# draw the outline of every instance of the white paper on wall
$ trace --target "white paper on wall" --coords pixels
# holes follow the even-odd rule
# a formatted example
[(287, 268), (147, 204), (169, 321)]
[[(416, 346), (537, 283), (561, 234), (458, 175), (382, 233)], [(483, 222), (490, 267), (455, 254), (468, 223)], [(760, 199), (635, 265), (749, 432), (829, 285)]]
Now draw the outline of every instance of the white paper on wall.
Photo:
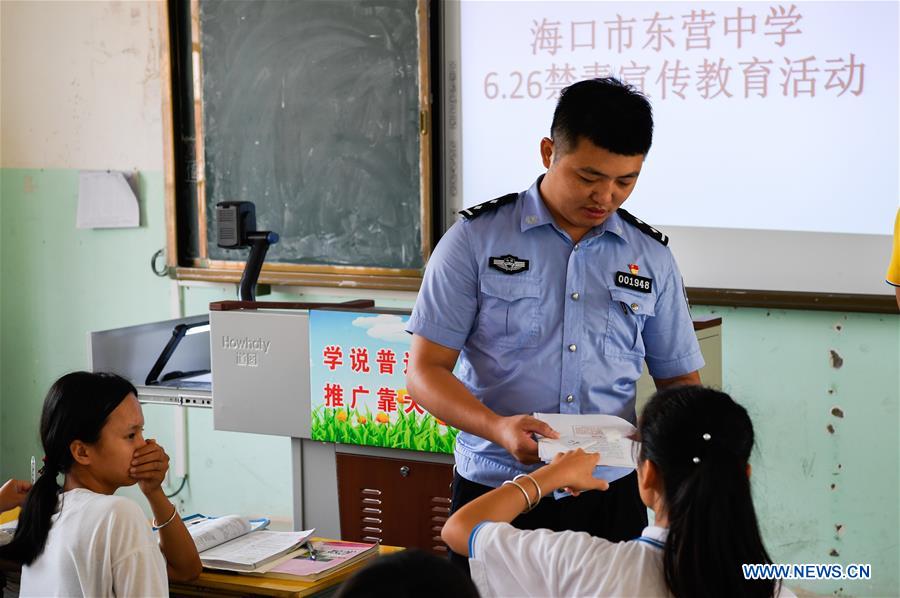
[(136, 227), (140, 226), (139, 204), (134, 188), (129, 182), (129, 174), (121, 171), (107, 171), (79, 171), (79, 191), (76, 222), (77, 228), (117, 228)]

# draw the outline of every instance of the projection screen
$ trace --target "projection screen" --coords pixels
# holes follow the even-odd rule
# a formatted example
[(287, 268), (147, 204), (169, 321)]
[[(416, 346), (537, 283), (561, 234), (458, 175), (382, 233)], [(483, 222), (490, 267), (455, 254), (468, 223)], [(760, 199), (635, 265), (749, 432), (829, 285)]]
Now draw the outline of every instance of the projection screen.
[(458, 210), (529, 186), (542, 171), (538, 143), (548, 132), (559, 89), (584, 78), (613, 75), (647, 93), (654, 107), (655, 137), (636, 188), (624, 208), (668, 234), (688, 288), (890, 296), (894, 290), (883, 282), (899, 198), (898, 2), (544, 2), (463, 0), (442, 5), (443, 173), (447, 223), (452, 223)]

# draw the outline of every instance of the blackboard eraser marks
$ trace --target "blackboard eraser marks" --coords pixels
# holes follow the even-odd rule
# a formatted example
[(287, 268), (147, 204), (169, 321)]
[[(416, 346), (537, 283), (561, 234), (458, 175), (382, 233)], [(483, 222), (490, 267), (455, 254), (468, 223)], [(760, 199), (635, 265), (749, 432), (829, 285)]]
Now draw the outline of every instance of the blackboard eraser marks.
[(136, 191), (137, 183), (137, 173), (128, 173), (120, 171), (95, 171), (81, 170), (79, 174), (79, 189), (76, 222), (76, 227), (80, 229), (93, 228), (127, 228), (140, 226), (140, 215), (138, 199)]

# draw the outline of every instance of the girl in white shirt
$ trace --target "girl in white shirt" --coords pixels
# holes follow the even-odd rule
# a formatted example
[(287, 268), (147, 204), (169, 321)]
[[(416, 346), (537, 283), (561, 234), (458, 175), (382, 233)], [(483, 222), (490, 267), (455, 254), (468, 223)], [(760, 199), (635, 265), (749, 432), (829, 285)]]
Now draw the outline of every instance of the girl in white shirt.
[(640, 446), (637, 471), (641, 500), (656, 513), (655, 525), (647, 527), (640, 538), (627, 542), (615, 543), (580, 532), (552, 532), (548, 530), (519, 530), (508, 523), (557, 488), (565, 488), (576, 495), (582, 491), (607, 489), (608, 483), (591, 476), (600, 456), (579, 450), (558, 454), (551, 463), (527, 476), (520, 476), (462, 507), (446, 521), (441, 536), (454, 552), (468, 555), (472, 577), (483, 596), (669, 596), (697, 598), (718, 596), (767, 598), (794, 595), (775, 580), (745, 580), (741, 564), (771, 564), (761, 538), (750, 492), (748, 461), (753, 444), (753, 427), (746, 410), (724, 393), (699, 386), (684, 386), (660, 390), (647, 404), (639, 421)]
[[(25, 501), (13, 541), (0, 549), (0, 557), (22, 561), (21, 596), (168, 596), (168, 580), (191, 580), (201, 573), (201, 563), (192, 539), (160, 486), (168, 468), (168, 455), (153, 439), (143, 439), (143, 417), (134, 386), (117, 375), (76, 372), (61, 377), (50, 389), (43, 405), (40, 430), (45, 455), (43, 468)], [(130, 500), (113, 494), (118, 488), (137, 483), (149, 502), (159, 534), (158, 541), (139, 506)], [(61, 489), (56, 481), (60, 473), (64, 478)]]

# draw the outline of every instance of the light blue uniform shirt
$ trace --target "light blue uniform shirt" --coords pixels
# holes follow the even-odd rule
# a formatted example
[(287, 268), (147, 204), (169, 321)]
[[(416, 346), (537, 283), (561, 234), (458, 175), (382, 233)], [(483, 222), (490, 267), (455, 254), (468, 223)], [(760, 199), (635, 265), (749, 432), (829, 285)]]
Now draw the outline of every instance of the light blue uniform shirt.
[[(429, 261), (407, 331), (461, 352), (456, 375), (471, 393), (500, 416), (537, 413), (612, 414), (635, 423), (635, 387), (645, 358), (652, 376), (667, 379), (700, 369), (704, 365), (692, 324), (679, 271), (669, 249), (614, 213), (575, 244), (558, 226), (539, 195), (539, 180), (516, 200), (454, 224), (441, 239)], [(537, 469), (519, 462), (500, 446), (462, 430), (457, 437), (455, 453), (457, 472), (470, 481), (494, 487), (517, 474)], [(640, 277), (651, 280), (649, 293), (616, 285), (617, 273), (631, 274), (635, 265)], [(612, 481), (627, 475), (631, 469), (598, 467), (595, 476)], [(513, 274), (491, 265), (492, 260), (511, 256)]]

